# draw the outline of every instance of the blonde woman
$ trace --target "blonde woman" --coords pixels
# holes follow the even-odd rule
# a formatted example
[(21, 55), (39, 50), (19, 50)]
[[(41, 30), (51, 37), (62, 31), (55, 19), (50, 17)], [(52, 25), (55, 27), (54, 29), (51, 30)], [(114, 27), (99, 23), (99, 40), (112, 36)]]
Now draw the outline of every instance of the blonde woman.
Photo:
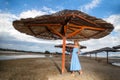
[(72, 71), (72, 76), (74, 76), (74, 72), (77, 71), (80, 73), (78, 74), (82, 74), (81, 66), (78, 56), (79, 53), (80, 55), (80, 48), (79, 44), (77, 40), (74, 40), (74, 45), (67, 45), (65, 46), (72, 47), (73, 47), (72, 55), (71, 59), (70, 68), (71, 73)]

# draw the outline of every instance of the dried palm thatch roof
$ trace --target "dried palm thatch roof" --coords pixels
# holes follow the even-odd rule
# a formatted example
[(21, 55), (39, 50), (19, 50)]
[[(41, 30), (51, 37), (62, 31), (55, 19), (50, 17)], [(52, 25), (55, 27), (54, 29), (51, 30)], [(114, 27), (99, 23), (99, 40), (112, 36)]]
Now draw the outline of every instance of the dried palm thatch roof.
[(112, 47), (115, 49), (120, 49), (120, 45), (118, 45), (116, 46)]
[(81, 54), (84, 55), (91, 54), (95, 54), (101, 52), (103, 52), (98, 50), (92, 50), (94, 51), (89, 51)]
[[(86, 46), (80, 45), (80, 49), (88, 48)], [(62, 48), (63, 45), (61, 44), (57, 45), (54, 46), (57, 47)], [(67, 43), (69, 44), (65, 44), (68, 45), (75, 45), (71, 43)], [(65, 46), (67, 47), (65, 48), (73, 48), (71, 47)]]
[(13, 22), (14, 28), (23, 33), (34, 36), (39, 38), (48, 39), (60, 39), (64, 36), (66, 36), (67, 39), (73, 39), (86, 40), (92, 38), (96, 39), (99, 38), (103, 37), (109, 34), (113, 29), (113, 25), (101, 19), (91, 16), (90, 16), (87, 14), (77, 10), (64, 10), (57, 12), (50, 15), (48, 15), (38, 16), (34, 18), (29, 18), (25, 19), (17, 20)]
[(114, 49), (109, 47), (106, 47), (96, 50), (91, 51), (83, 53), (83, 55), (89, 54), (93, 54), (105, 51), (106, 52), (120, 52), (120, 50)]
[[(72, 52), (73, 48), (74, 47), (70, 47), (66, 46), (66, 51), (68, 52)], [(63, 46), (63, 44), (58, 44), (60, 45), (55, 45), (55, 47), (62, 48)], [(80, 44), (80, 49), (84, 49), (88, 47), (81, 45)], [(75, 44), (69, 43), (65, 44), (68, 45), (73, 45)]]
[(120, 50), (115, 49), (108, 47), (104, 47), (106, 48), (102, 48), (98, 50), (100, 51), (103, 52), (101, 51), (112, 52), (120, 52)]

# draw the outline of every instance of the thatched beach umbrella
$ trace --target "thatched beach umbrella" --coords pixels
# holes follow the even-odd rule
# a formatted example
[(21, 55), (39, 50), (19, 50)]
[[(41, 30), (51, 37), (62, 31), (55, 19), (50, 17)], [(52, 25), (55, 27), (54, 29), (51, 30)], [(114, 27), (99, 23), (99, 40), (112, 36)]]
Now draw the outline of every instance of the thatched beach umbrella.
[(83, 55), (88, 55), (89, 53), (91, 59), (91, 54), (95, 54), (95, 58), (97, 61), (97, 53), (101, 52), (98, 50), (92, 50), (94, 51), (89, 51), (82, 54)]
[(108, 47), (104, 47), (106, 48), (102, 48), (98, 50), (102, 52), (103, 51), (105, 51), (107, 54), (107, 62), (108, 64), (108, 59), (109, 55), (108, 52), (120, 52), (120, 50), (118, 50)]
[(120, 49), (120, 45), (116, 45), (118, 46), (113, 46), (113, 49)]
[(112, 52), (120, 52), (120, 50), (114, 49), (109, 47), (106, 47), (96, 50), (91, 51), (83, 53), (83, 55), (85, 55), (90, 54), (91, 57), (91, 53), (92, 54), (95, 54), (95, 58), (97, 61), (97, 53), (105, 51), (107, 54), (107, 59), (106, 57), (107, 61), (108, 64), (108, 62), (109, 54), (107, 53)]
[(16, 29), (21, 32), (30, 35), (40, 38), (47, 39), (61, 39), (63, 40), (63, 44), (62, 61), (62, 73), (64, 72), (65, 66), (65, 51), (66, 39), (71, 40), (75, 39), (79, 39), (80, 41), (85, 40), (92, 39), (90, 38), (96, 39), (101, 38), (109, 34), (113, 29), (113, 25), (101, 19), (96, 18), (77, 10), (63, 10), (50, 15), (46, 15), (40, 16), (34, 18), (30, 18), (18, 20), (14, 21), (13, 24), (15, 28)]
[[(66, 50), (67, 52), (71, 52), (73, 48), (71, 47), (66, 46)], [(55, 45), (55, 47), (62, 48), (63, 45), (61, 44), (57, 45)], [(81, 45), (80, 44), (80, 49), (84, 49), (88, 47)], [(65, 44), (68, 45), (75, 45), (71, 43), (67, 43), (69, 44)]]

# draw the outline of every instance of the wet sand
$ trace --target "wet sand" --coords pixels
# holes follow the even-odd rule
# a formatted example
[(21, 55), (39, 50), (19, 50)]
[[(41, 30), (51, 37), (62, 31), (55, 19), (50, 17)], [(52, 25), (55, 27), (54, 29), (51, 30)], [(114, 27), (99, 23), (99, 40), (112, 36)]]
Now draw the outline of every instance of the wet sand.
[(68, 70), (69, 66), (70, 57), (67, 57), (66, 55), (66, 68), (65, 73), (61, 75), (60, 73), (61, 67), (61, 55), (56, 55), (58, 56), (42, 58), (26, 59), (10, 60), (0, 61), (0, 80), (120, 80), (120, 67), (113, 66), (110, 64), (108, 64), (104, 61), (96, 61), (93, 59), (88, 58), (84, 57), (80, 57), (81, 65), (82, 65), (83, 73), (84, 74), (80, 75), (76, 72), (74, 78)]

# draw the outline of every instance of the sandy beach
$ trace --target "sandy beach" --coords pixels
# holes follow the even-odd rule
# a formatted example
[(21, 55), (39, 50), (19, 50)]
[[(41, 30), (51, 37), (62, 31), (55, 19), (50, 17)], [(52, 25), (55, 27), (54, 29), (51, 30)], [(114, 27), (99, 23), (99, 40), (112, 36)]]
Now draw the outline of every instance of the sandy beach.
[(0, 80), (120, 80), (120, 67), (113, 66), (110, 64), (108, 64), (104, 61), (99, 61), (99, 62), (89, 58), (85, 57), (80, 57), (81, 65), (82, 65), (83, 73), (84, 74), (80, 75), (76, 72), (74, 78), (69, 71), (69, 65), (70, 57), (66, 56), (66, 69), (65, 73), (61, 75), (60, 73), (61, 67), (61, 55), (54, 55), (53, 57), (37, 58), (26, 59), (8, 60), (4, 60), (0, 61)]

